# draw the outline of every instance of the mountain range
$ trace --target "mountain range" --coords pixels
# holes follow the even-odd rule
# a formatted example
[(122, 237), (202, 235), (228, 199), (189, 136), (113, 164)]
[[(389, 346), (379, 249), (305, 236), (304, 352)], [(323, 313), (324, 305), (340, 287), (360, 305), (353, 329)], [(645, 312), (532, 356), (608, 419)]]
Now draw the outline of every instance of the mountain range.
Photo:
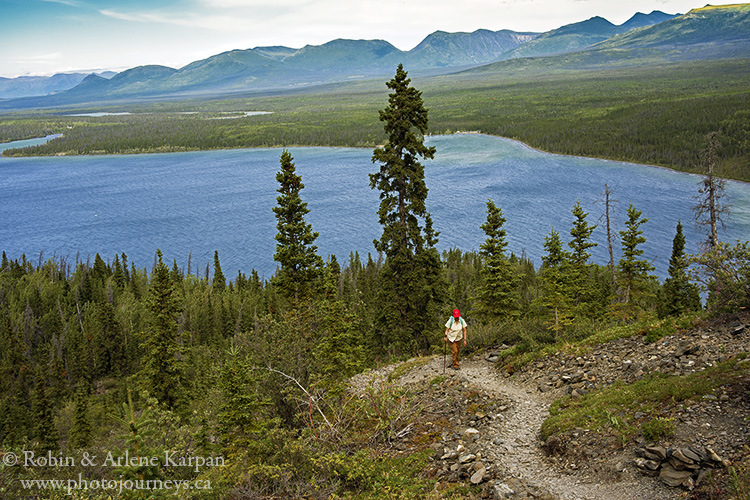
[[(46, 81), (38, 80), (33, 86), (25, 79), (0, 79), (0, 98), (16, 98), (0, 102), (0, 108), (25, 108), (161, 96), (165, 97), (227, 94), (242, 92), (299, 88), (328, 83), (390, 76), (400, 62), (413, 75), (442, 74), (475, 68), (484, 71), (518, 60), (541, 59), (565, 62), (575, 60), (577, 65), (610, 65), (637, 64), (647, 59), (652, 63), (661, 61), (750, 56), (750, 4), (697, 8), (683, 15), (672, 15), (657, 11), (646, 14), (638, 13), (619, 27), (598, 16), (544, 33), (479, 30), (469, 33), (433, 32), (411, 51), (402, 51), (384, 40), (357, 40), (337, 39), (321, 45), (309, 45), (299, 49), (277, 46), (224, 52), (177, 69), (155, 65), (132, 68), (114, 75), (55, 75)], [(48, 92), (50, 95), (18, 98), (23, 88), (27, 92)]]
[[(39, 76), (24, 76), (16, 78), (6, 78), (0, 77), (0, 98), (13, 98), (44, 95), (50, 94), (70, 89), (77, 85), (91, 73), (72, 72), (74, 73), (60, 73), (49, 77)], [(116, 72), (109, 71), (100, 73), (98, 75), (106, 78), (110, 78), (116, 74)]]

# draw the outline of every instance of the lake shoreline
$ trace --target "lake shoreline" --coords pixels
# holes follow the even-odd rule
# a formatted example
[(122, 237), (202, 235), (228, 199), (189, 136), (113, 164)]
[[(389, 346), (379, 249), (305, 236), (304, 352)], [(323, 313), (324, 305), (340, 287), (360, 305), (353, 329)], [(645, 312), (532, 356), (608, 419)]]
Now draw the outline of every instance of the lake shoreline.
[[(34, 138), (0, 144), (0, 158), (34, 158), (57, 157), (82, 157), (147, 155), (189, 153), (205, 151), (263, 150), (301, 148), (348, 149), (358, 150), (373, 149), (381, 145), (367, 146), (328, 146), (301, 144), (278, 146), (219, 148), (207, 148), (158, 150), (136, 151), (127, 151), (115, 153), (104, 152), (92, 154), (59, 153), (52, 155), (21, 155), (5, 156), (2, 146), (14, 143), (35, 140), (52, 139), (65, 136), (63, 134), (53, 134), (53, 135), (40, 138)], [(444, 137), (459, 135), (474, 135), (498, 138), (518, 143), (531, 150), (542, 153), (566, 157), (588, 159), (628, 164), (645, 167), (649, 167), (701, 177), (703, 174), (663, 165), (657, 165), (646, 163), (608, 158), (565, 154), (534, 147), (518, 139), (475, 131), (458, 131), (450, 134), (438, 134), (425, 136), (427, 140), (432, 137)], [(750, 181), (726, 177), (720, 178), (750, 185)]]
[[(255, 269), (267, 276), (273, 273), (275, 221), (272, 209), (275, 203), (280, 148), (235, 148), (175, 154), (110, 155), (10, 158), (0, 160), (5, 189), (0, 209), (6, 216), (6, 225), (0, 224), (0, 237), (10, 255), (35, 255), (41, 251), (48, 255), (114, 255), (125, 251), (134, 263), (150, 262), (155, 248), (183, 264), (192, 251), (193, 263), (210, 264), (217, 249), (226, 270)], [(594, 207), (607, 183), (625, 207), (631, 202), (652, 219), (646, 230), (646, 253), (655, 260), (660, 277), (666, 271), (676, 221), (691, 222), (698, 178), (668, 169), (614, 161), (550, 154), (511, 139), (482, 134), (453, 134), (428, 137), (427, 144), (436, 146), (440, 153), (426, 164), (425, 175), (430, 190), (427, 202), (436, 230), (441, 232), (438, 250), (475, 251), (486, 238), (480, 227), (486, 217), (486, 199), (493, 199), (504, 211), (510, 251), (538, 263), (544, 252), (543, 243), (551, 228), (568, 232), (571, 207), (578, 201), (597, 215), (602, 209)], [(322, 255), (335, 255), (343, 263), (353, 250), (365, 257), (382, 229), (377, 223), (378, 193), (370, 188), (368, 175), (376, 169), (370, 148), (320, 147), (292, 148), (296, 166), (306, 186), (303, 196), (310, 209), (310, 222), (320, 235), (316, 243)], [(726, 187), (736, 210), (727, 225), (727, 239), (744, 238), (750, 229), (750, 192), (746, 183), (731, 182)], [(593, 262), (607, 262), (606, 243), (597, 231), (594, 237), (599, 246), (592, 253)], [(686, 236), (689, 246), (704, 239), (691, 224), (686, 224)]]

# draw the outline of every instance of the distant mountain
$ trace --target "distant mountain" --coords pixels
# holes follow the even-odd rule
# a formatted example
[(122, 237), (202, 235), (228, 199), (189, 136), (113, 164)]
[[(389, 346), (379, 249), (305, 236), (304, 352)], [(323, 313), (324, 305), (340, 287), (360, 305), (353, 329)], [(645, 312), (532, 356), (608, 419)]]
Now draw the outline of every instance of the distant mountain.
[(251, 50), (257, 53), (276, 60), (283, 61), (287, 57), (292, 55), (299, 50), (282, 46), (271, 46), (269, 47), (257, 47)]
[[(358, 40), (336, 39), (322, 45), (309, 45), (297, 50), (280, 46), (228, 51), (190, 64), (178, 70), (157, 66), (149, 66), (134, 68), (119, 74), (108, 83), (97, 80), (95, 84), (100, 96), (119, 97), (152, 94), (231, 92), (252, 89), (283, 88), (389, 75), (400, 62), (412, 71), (471, 66), (496, 60), (504, 53), (533, 38), (535, 33), (517, 33), (507, 30), (499, 31), (479, 30), (473, 33), (453, 33), (437, 32), (430, 35), (412, 51), (402, 51), (384, 40)], [(85, 86), (71, 89), (69, 96), (78, 98), (95, 90), (94, 82), (86, 82)]]
[(232, 50), (190, 64), (171, 74), (154, 89), (163, 91), (186, 90), (195, 88), (216, 89), (225, 88), (229, 89), (237, 87), (246, 88), (261, 78), (273, 77), (283, 64), (277, 59), (253, 50)]
[[(45, 95), (70, 89), (83, 81), (88, 75), (88, 73), (60, 73), (50, 77), (34, 76), (25, 76), (14, 78), (4, 78), (0, 77), (0, 98), (17, 98), (21, 97)], [(99, 74), (106, 78), (110, 78), (116, 74), (115, 72), (104, 72)]]
[(398, 63), (403, 63), (410, 74), (444, 74), (474, 67), (474, 72), (499, 72), (526, 67), (562, 68), (566, 69), (611, 67), (629, 64), (657, 64), (676, 59), (702, 59), (716, 57), (750, 57), (750, 4), (695, 9), (684, 15), (674, 16), (657, 11), (646, 14), (638, 13), (619, 27), (600, 17), (564, 26), (544, 34), (481, 30), (470, 33), (449, 33), (438, 31), (428, 36), (412, 50), (403, 52), (384, 40), (334, 40), (322, 45), (309, 45), (300, 49), (278, 46), (229, 51), (174, 69), (161, 66), (146, 66), (129, 69), (108, 79), (96, 76), (88, 76), (72, 89), (47, 96), (0, 102), (0, 108), (38, 107), (141, 97), (179, 97), (266, 90), (280, 90), (361, 78), (388, 78)]
[(408, 53), (409, 57), (406, 62), (409, 67), (421, 68), (432, 67), (449, 67), (484, 64), (498, 60), (506, 53), (534, 39), (539, 33), (522, 33), (506, 30), (496, 31), (478, 30), (471, 33), (449, 33), (442, 31), (438, 31), (429, 35), (418, 45)]
[(619, 27), (622, 33), (636, 28), (648, 26), (672, 19), (677, 16), (658, 11), (653, 11), (649, 14), (637, 13)]
[(600, 49), (622, 48), (694, 46), (709, 44), (718, 45), (738, 43), (745, 44), (750, 41), (750, 4), (740, 4), (739, 5), (709, 6), (692, 10), (686, 14), (649, 27), (633, 30), (612, 38), (596, 47)]
[(594, 17), (585, 21), (564, 26), (555, 30), (545, 33), (522, 45), (506, 54), (504, 58), (538, 57), (579, 51), (592, 46), (597, 43), (604, 41), (615, 35), (645, 26), (649, 26), (677, 17), (658, 11), (654, 11), (648, 15), (638, 13), (618, 27), (602, 17)]
[(626, 66), (662, 64), (674, 61), (703, 60), (718, 58), (737, 58), (750, 59), (750, 3), (741, 5), (711, 6), (692, 10), (686, 14), (651, 25), (638, 28), (610, 37), (583, 50), (558, 54), (550, 56), (507, 60), (464, 71), (468, 76), (493, 73), (514, 74), (557, 69), (597, 69)]

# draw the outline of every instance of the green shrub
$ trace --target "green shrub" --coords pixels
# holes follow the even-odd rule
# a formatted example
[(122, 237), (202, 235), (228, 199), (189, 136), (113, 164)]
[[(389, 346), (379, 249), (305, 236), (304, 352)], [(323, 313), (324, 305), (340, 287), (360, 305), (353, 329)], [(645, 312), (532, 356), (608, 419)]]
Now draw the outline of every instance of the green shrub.
[(674, 420), (673, 418), (666, 418), (658, 417), (647, 421), (642, 424), (641, 429), (646, 440), (652, 442), (656, 442), (673, 436), (675, 431)]

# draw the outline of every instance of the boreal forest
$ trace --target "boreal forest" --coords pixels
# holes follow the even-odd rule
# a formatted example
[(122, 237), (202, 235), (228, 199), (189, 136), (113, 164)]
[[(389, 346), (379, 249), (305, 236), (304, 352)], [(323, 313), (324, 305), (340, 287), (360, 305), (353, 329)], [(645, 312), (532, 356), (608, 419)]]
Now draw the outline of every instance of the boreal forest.
[[(386, 364), (444, 352), (443, 326), (453, 307), (469, 321), (470, 340), (462, 355), (501, 345), (499, 369), (508, 370), (593, 335), (644, 335), (653, 342), (703, 318), (737, 312), (750, 306), (750, 247), (748, 242), (722, 242), (718, 228), (725, 217), (722, 180), (715, 175), (717, 134), (708, 134), (684, 160), (704, 177), (695, 214), (707, 237), (701, 254), (686, 253), (682, 222), (675, 225), (667, 279), (659, 280), (642, 250), (647, 219), (633, 204), (609, 241), (620, 258), (601, 263), (591, 261), (592, 232), (599, 223), (610, 233), (609, 222), (592, 221), (585, 205), (570, 206), (570, 227), (546, 235), (542, 263), (508, 253), (502, 207), (487, 199), (483, 242), (478, 252), (435, 250), (440, 237), (424, 204), (428, 194), (422, 162), (437, 153), (422, 141), (428, 132), (428, 108), (401, 66), (388, 86), (388, 103), (378, 114), (386, 139), (372, 151), (378, 170), (370, 176), (370, 187), (381, 194), (377, 216), (383, 232), (368, 255), (351, 254), (346, 262), (318, 255), (301, 177), (288, 150), (280, 154), (277, 177), (275, 276), (263, 281), (253, 269), (226, 277), (217, 251), (211, 270), (184, 269), (155, 247), (154, 262), (131, 262), (126, 253), (79, 258), (38, 259), (3, 255), (0, 267), (0, 443), (5, 462), (0, 467), (0, 495), (4, 498), (318, 498), (476, 498), (480, 489), (459, 482), (434, 493), (434, 480), (424, 473), (439, 435), (423, 433), (417, 453), (402, 454), (387, 446), (413, 413), (408, 391), (392, 386), (353, 394), (349, 377)], [(25, 490), (29, 480), (66, 479), (58, 488)]]

